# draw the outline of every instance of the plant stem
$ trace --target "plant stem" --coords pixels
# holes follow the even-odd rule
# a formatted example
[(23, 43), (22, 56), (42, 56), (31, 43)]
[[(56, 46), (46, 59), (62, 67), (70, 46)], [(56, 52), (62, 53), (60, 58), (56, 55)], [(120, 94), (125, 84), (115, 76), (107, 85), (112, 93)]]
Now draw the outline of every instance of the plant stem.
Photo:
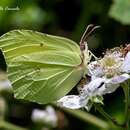
[(129, 130), (129, 122), (130, 118), (129, 107), (130, 100), (129, 99), (130, 94), (129, 91), (129, 85), (130, 84), (126, 83), (125, 84), (123, 87), (124, 92), (125, 96), (125, 120), (124, 125), (125, 123), (125, 129), (123, 130)]
[(75, 117), (76, 117), (85, 122), (88, 123), (92, 124), (102, 129), (106, 129), (104, 130), (109, 129), (109, 124), (105, 121), (89, 113), (85, 111), (85, 112), (82, 110), (75, 110), (64, 108), (58, 107), (56, 103), (52, 103), (53, 106), (62, 110), (69, 114), (70, 114)]
[(106, 122), (88, 113), (81, 110), (74, 110), (63, 108), (64, 111), (71, 114), (72, 115), (79, 118), (80, 119), (88, 123), (90, 123), (100, 128), (105, 129), (109, 129), (109, 124)]
[(109, 120), (115, 125), (119, 127), (124, 128), (124, 124), (122, 124), (118, 123), (116, 119), (112, 117), (107, 113), (104, 111), (102, 107), (98, 104), (94, 104), (95, 108), (99, 111), (100, 114), (104, 116), (107, 120)]

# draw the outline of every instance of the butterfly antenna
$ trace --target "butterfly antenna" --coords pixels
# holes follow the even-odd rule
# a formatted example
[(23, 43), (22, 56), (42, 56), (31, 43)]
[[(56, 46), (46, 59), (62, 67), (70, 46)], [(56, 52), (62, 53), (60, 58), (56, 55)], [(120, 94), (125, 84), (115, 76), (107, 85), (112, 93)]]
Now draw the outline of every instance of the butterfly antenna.
[(89, 24), (91, 25), (88, 25), (86, 29), (81, 38), (80, 43), (80, 48), (81, 50), (85, 50), (85, 42), (84, 44), (85, 41), (89, 36), (92, 32), (98, 28), (100, 28), (100, 26), (94, 26), (93, 24)]
[(81, 38), (80, 43), (82, 43), (86, 34), (87, 34), (90, 29), (94, 27), (94, 26), (95, 25), (92, 24), (88, 25), (86, 29)]

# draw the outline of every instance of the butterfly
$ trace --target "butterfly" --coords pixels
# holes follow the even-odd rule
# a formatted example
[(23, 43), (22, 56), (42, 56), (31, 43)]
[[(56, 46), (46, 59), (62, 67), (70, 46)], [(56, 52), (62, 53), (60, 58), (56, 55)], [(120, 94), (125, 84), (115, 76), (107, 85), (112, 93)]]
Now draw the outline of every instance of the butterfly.
[(8, 70), (7, 68), (8, 77), (11, 82), (13, 87), (14, 95), (17, 99), (23, 99), (42, 104), (50, 103), (59, 99), (68, 93), (81, 79), (85, 75), (87, 71), (87, 65), (90, 60), (90, 53), (85, 42), (86, 39), (98, 26), (89, 25), (83, 35), (80, 41), (80, 45), (73, 41), (69, 39), (63, 37), (50, 35), (34, 31), (28, 30), (14, 30), (9, 32), (5, 34), (0, 37), (0, 48), (1, 48), (7, 64)]

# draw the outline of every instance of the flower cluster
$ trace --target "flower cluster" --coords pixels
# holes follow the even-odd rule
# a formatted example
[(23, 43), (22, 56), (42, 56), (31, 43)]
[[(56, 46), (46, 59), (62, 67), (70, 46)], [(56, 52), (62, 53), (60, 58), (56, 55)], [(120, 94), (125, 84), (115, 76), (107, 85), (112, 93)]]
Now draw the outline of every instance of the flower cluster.
[(39, 123), (43, 123), (44, 125), (48, 125), (52, 127), (56, 127), (58, 122), (58, 118), (56, 113), (53, 107), (49, 106), (47, 106), (45, 110), (34, 109), (32, 113), (32, 117), (31, 117), (33, 122)]
[(130, 70), (130, 51), (124, 53), (124, 49), (120, 48), (115, 48), (110, 50), (109, 50), (105, 53), (103, 58), (90, 62), (88, 66), (88, 76), (90, 76), (91, 80), (86, 84), (85, 84), (77, 89), (79, 90), (79, 95), (69, 95), (62, 97), (59, 101), (58, 99), (58, 104), (63, 107), (74, 109), (78, 109), (84, 107), (88, 110), (91, 108), (93, 103), (103, 103), (103, 95), (114, 92), (120, 85), (120, 84), (129, 79), (130, 79), (130, 74), (129, 76)]

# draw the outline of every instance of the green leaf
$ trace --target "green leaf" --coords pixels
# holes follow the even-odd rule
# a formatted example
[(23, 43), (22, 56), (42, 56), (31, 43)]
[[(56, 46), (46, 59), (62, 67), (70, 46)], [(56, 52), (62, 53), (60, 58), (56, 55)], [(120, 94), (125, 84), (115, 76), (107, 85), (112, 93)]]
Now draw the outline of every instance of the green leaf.
[(24, 99), (43, 104), (51, 102), (56, 100), (60, 98), (66, 94), (77, 84), (84, 74), (85, 68), (83, 61), (83, 57), (79, 47), (76, 43), (68, 39), (61, 37), (44, 34), (37, 32), (26, 30), (15, 30), (8, 33), (7, 33), (0, 38), (0, 47), (3, 50), (8, 67), (8, 76), (12, 83), (13, 88), (15, 97), (19, 99)]
[(123, 24), (127, 25), (130, 24), (130, 0), (114, 0), (114, 2), (111, 7), (109, 13), (110, 16), (115, 19), (119, 21)]

